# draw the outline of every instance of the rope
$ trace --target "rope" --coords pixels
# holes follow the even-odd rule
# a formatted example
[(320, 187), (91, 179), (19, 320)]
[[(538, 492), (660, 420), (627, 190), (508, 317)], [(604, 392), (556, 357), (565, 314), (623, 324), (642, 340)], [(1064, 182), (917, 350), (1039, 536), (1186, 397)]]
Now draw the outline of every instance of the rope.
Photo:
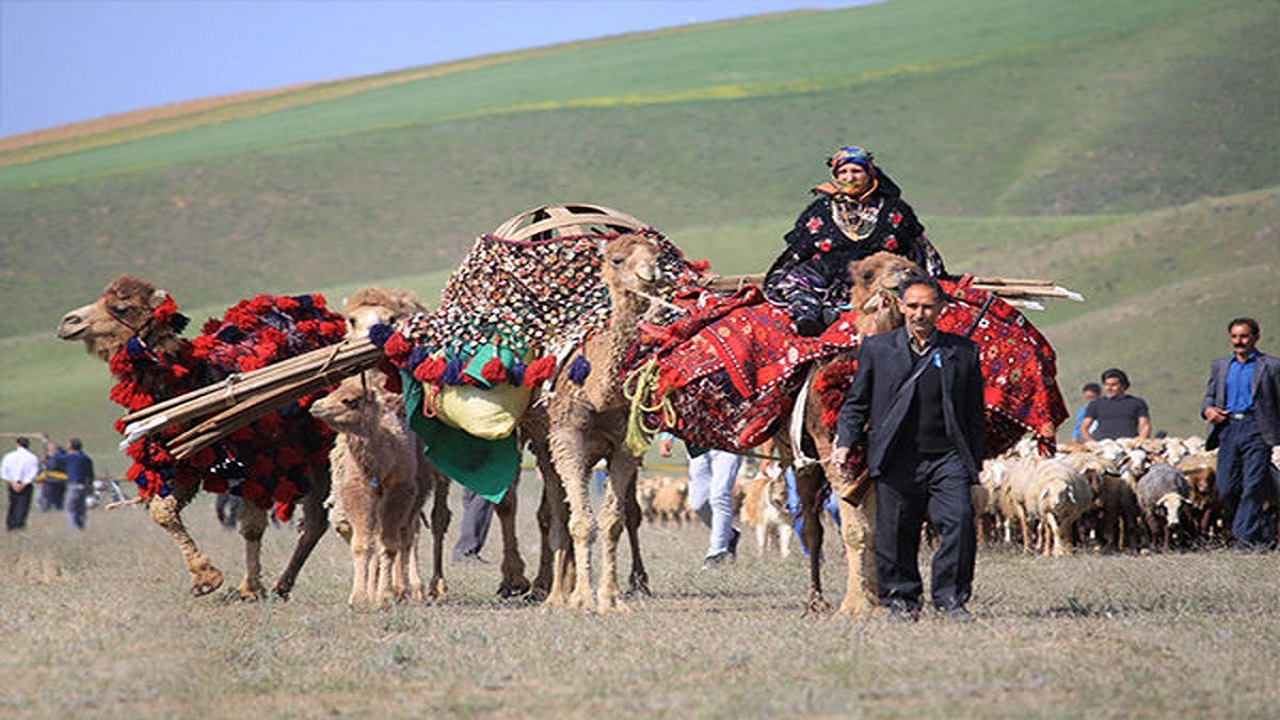
[[(652, 404), (646, 404), (643, 398), (654, 398), (657, 394), (660, 371), (656, 357), (652, 358), (626, 376), (623, 387), (623, 395), (629, 402), (629, 408), (625, 443), (627, 448), (637, 455), (644, 453), (652, 442), (655, 435), (664, 427), (674, 426), (676, 419), (676, 414), (669, 396), (664, 394)], [(646, 413), (660, 413), (661, 423), (655, 427), (649, 427), (643, 418)]]

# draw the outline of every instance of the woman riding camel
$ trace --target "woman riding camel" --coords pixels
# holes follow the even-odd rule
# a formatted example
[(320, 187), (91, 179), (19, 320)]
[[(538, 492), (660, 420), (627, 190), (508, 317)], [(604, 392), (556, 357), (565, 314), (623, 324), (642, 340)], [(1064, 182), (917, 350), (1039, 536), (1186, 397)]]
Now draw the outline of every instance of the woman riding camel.
[(849, 289), (848, 264), (880, 251), (889, 251), (911, 259), (936, 278), (947, 275), (940, 255), (924, 235), (924, 228), (894, 182), (874, 164), (872, 154), (859, 146), (840, 147), (827, 161), (833, 179), (811, 189), (818, 197), (800, 214), (793, 229), (783, 236), (788, 246), (768, 270), (763, 289), (770, 302), (787, 308), (800, 335), (817, 336), (838, 314)]

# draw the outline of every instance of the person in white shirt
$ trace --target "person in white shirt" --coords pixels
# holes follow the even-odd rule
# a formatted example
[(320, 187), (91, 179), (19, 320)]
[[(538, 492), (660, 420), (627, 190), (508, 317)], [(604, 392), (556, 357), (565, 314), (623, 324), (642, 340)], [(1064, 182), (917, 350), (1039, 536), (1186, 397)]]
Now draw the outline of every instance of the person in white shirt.
[(33, 483), (40, 470), (40, 460), (29, 448), (29, 439), (20, 436), (16, 441), (15, 449), (6, 454), (0, 464), (0, 476), (8, 485), (8, 496), (9, 502), (5, 528), (9, 531), (24, 529), (30, 509), (33, 493)]

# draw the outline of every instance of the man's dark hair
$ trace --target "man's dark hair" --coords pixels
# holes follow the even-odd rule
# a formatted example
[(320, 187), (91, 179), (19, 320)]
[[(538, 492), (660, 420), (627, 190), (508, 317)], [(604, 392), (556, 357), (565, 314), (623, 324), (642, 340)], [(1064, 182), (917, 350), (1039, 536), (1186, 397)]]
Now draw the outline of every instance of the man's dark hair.
[(1085, 384), (1082, 388), (1082, 393), (1087, 393), (1092, 392), (1092, 393), (1100, 395), (1102, 391), (1101, 387), (1098, 383), (1090, 382)]
[(921, 285), (929, 287), (934, 291), (935, 297), (940, 303), (944, 298), (944, 293), (940, 285), (934, 277), (921, 273), (912, 273), (902, 280), (898, 288), (898, 295), (900, 299), (905, 297), (905, 294), (910, 287)]
[(69, 445), (73, 451), (78, 451), (82, 450), (82, 441), (78, 438), (71, 438), (69, 441)]
[(24, 448), (29, 448), (29, 440), (25, 437), (17, 437), (16, 440), (16, 444)]
[(1248, 317), (1241, 317), (1231, 320), (1228, 326), (1228, 332), (1237, 325), (1247, 325), (1250, 329), (1252, 335), (1257, 336), (1260, 334), (1260, 327), (1258, 323), (1254, 318)]
[(1130, 383), (1126, 373), (1118, 368), (1111, 368), (1104, 371), (1101, 376), (1101, 380), (1105, 383), (1106, 380), (1110, 378), (1116, 378), (1121, 384), (1124, 390), (1130, 386)]

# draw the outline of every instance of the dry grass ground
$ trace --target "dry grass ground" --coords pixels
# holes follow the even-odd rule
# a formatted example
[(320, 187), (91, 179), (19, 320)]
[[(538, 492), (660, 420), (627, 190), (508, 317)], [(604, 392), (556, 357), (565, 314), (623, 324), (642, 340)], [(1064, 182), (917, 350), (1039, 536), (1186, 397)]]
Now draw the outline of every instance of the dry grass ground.
[[(699, 527), (645, 526), (642, 536), (656, 597), (632, 602), (629, 614), (604, 616), (551, 612), (492, 596), (499, 578), (495, 565), (449, 566), (450, 600), (441, 604), (398, 607), (387, 613), (350, 611), (345, 605), (350, 568), (345, 546), (332, 533), (320, 544), (289, 603), (230, 604), (186, 595), (186, 577), (171, 542), (136, 509), (93, 510), (85, 535), (71, 535), (58, 514), (33, 514), (28, 531), (0, 537), (1, 717), (556, 717), (1274, 717), (1280, 684), (1280, 554), (1241, 556), (1225, 553), (1044, 559), (986, 547), (979, 554), (975, 623), (957, 626), (926, 615), (917, 625), (800, 618), (808, 583), (801, 559), (758, 558), (746, 542), (738, 564), (715, 571), (698, 570), (707, 534)], [(243, 566), (238, 535), (217, 528), (208, 498), (190, 512), (190, 524), (234, 585)], [(292, 541), (288, 530), (270, 530), (264, 552), (268, 571), (279, 571)], [(826, 578), (832, 590), (842, 587), (841, 562), (827, 561)], [(524, 518), (525, 548), (532, 555), (531, 519)], [(496, 559), (496, 526), (486, 554)]]

